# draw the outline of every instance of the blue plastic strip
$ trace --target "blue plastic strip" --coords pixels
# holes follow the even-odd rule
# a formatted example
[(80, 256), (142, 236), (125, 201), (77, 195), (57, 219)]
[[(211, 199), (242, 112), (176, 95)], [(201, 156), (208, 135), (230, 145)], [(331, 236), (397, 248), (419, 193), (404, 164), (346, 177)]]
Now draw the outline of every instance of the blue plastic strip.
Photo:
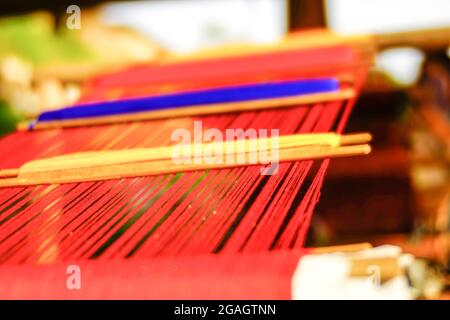
[(246, 85), (196, 91), (122, 100), (78, 105), (52, 111), (44, 112), (37, 119), (38, 122), (55, 121), (98, 117), (127, 114), (168, 109), (224, 103), (234, 103), (255, 100), (280, 98), (301, 95), (337, 91), (339, 88), (338, 80), (331, 78), (325, 79), (301, 80)]

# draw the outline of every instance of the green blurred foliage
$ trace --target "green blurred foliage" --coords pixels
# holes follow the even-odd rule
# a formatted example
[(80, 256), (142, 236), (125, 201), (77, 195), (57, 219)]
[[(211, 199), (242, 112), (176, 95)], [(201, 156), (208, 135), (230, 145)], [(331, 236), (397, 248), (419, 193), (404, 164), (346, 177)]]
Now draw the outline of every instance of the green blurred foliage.
[(18, 122), (22, 120), (20, 116), (16, 114), (13, 113), (12, 108), (7, 105), (6, 103), (0, 102), (0, 136), (2, 136), (6, 134), (15, 130), (16, 124)]
[(5, 55), (12, 54), (17, 55), (35, 65), (50, 63), (73, 61), (80, 61), (94, 58), (94, 54), (77, 39), (75, 32), (64, 29), (54, 32), (52, 17), (46, 14), (30, 14), (21, 16), (8, 17), (0, 19), (0, 57)]
[[(61, 28), (55, 31), (53, 18), (50, 14), (44, 13), (34, 13), (25, 15), (0, 18), (0, 60), (4, 57), (12, 55), (20, 58), (36, 66), (50, 64), (67, 63), (92, 60), (96, 58), (95, 54), (88, 49), (77, 37), (76, 31)], [(0, 101), (0, 136), (5, 134), (14, 130), (17, 122), (22, 119), (20, 115), (16, 115), (11, 107), (4, 101)]]

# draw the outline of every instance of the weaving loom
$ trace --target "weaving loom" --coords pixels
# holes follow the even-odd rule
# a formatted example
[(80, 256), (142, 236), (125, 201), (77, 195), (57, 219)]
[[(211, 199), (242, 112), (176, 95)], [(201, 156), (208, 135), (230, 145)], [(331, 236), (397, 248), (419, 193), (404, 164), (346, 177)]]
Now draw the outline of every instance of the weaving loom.
[[(301, 256), (312, 251), (303, 247), (330, 159), (326, 159), (280, 162), (278, 173), (272, 176), (261, 175), (259, 166), (248, 166), (106, 180), (0, 188), (0, 296), (7, 298), (292, 298), (290, 280)], [(135, 67), (129, 70), (96, 78), (87, 83), (80, 103), (85, 104), (120, 99), (144, 97), (170, 93), (272, 81), (282, 81), (331, 77), (339, 80), (340, 90), (350, 90), (351, 94), (268, 108), (261, 107), (240, 111), (172, 117), (167, 115), (133, 120), (76, 123), (68, 128), (55, 126), (18, 131), (0, 140), (0, 169), (6, 170), (20, 167), (29, 161), (79, 152), (161, 147), (171, 145), (171, 132), (178, 128), (186, 128), (192, 132), (194, 120), (202, 122), (204, 128), (229, 129), (280, 129), (280, 135), (335, 132), (343, 132), (365, 76), (370, 58), (369, 50), (360, 45), (342, 43), (302, 47), (289, 42), (284, 48), (238, 53), (232, 56), (199, 57), (184, 61), (171, 61), (157, 65)], [(68, 264), (78, 264), (95, 289), (68, 291), (58, 273), (64, 276)], [(45, 294), (39, 286), (47, 286)]]

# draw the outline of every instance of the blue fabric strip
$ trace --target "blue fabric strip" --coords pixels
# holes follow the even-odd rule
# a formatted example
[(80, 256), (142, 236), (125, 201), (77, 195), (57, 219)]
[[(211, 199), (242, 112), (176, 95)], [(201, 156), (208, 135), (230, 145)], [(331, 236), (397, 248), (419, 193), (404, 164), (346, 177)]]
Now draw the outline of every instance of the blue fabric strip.
[(265, 83), (237, 86), (216, 89), (212, 89), (170, 94), (148, 97), (96, 103), (72, 106), (57, 110), (45, 112), (40, 115), (37, 120), (38, 122), (55, 121), (117, 115), (159, 110), (179, 108), (190, 106), (198, 106), (222, 103), (234, 103), (255, 100), (280, 98), (300, 95), (318, 93), (338, 91), (339, 87), (338, 80), (331, 78), (324, 79), (302, 80)]

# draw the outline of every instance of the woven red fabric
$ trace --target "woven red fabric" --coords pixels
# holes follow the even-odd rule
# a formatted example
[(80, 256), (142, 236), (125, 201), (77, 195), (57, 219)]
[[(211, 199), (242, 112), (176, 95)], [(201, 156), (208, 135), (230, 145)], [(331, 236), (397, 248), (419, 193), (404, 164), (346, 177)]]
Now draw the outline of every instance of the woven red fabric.
[[(84, 261), (77, 263), (34, 266), (26, 265), (0, 265), (0, 274), (2, 278), (0, 285), (0, 299), (291, 299), (291, 279), (301, 256), (306, 250), (290, 250), (288, 251), (276, 251), (268, 253), (227, 255), (210, 255), (186, 258), (138, 259), (102, 262), (94, 261)], [(76, 264), (80, 269), (80, 289), (68, 289), (66, 282), (73, 273), (68, 267)]]

